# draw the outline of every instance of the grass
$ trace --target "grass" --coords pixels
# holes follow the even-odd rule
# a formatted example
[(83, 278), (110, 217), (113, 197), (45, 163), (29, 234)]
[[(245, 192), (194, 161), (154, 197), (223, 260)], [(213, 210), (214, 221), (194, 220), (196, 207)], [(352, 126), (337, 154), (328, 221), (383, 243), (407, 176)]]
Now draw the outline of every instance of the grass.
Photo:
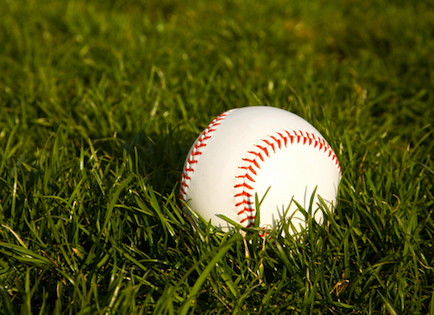
[[(309, 1), (277, 0), (256, 4), (242, 0), (209, 2), (205, 1), (60, 1), (0, 0), (0, 233), (0, 314), (434, 314), (434, 161), (434, 54), (434, 6), (428, 1)], [(227, 109), (260, 104), (288, 109), (308, 120), (325, 136), (339, 157), (343, 171), (338, 207), (323, 227), (311, 222), (301, 241), (277, 235), (267, 243), (254, 232), (248, 233), (246, 241), (237, 229), (225, 234), (210, 228), (199, 231), (186, 222), (178, 196), (178, 184), (184, 159), (193, 140), (212, 118)]]

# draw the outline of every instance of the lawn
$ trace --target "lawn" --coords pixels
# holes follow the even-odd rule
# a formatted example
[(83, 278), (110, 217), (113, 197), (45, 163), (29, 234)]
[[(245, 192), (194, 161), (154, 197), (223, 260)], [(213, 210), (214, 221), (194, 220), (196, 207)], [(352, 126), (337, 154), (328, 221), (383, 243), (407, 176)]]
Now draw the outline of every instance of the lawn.
[[(253, 1), (97, 0), (0, 0), (0, 314), (411, 314), (434, 314), (434, 6), (432, 1), (314, 0), (307, 2), (292, 0)], [(314, 125), (332, 146), (339, 159), (342, 171), (337, 207), (320, 226), (314, 222), (298, 238), (277, 235), (269, 239), (260, 238), (258, 231), (233, 230), (226, 234), (205, 224), (204, 230), (191, 225), (183, 213), (178, 194), (183, 162), (193, 141), (215, 116), (230, 108), (258, 105), (278, 107), (294, 112)]]

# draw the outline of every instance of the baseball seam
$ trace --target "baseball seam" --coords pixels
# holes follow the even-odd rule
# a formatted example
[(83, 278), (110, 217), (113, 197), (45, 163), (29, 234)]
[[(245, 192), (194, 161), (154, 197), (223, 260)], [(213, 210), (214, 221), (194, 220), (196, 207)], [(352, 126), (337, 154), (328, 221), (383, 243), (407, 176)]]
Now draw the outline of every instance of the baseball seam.
[(276, 149), (280, 149), (294, 143), (312, 146), (327, 155), (334, 163), (340, 175), (341, 173), (340, 164), (335, 153), (327, 142), (321, 137), (309, 132), (298, 130), (289, 131), (285, 130), (281, 132), (277, 132), (273, 135), (269, 135), (267, 139), (261, 139), (261, 144), (254, 146), (259, 149), (255, 151), (248, 151), (250, 158), (241, 159), (249, 164), (242, 166), (238, 168), (245, 170), (245, 173), (236, 177), (243, 180), (243, 183), (234, 186), (237, 192), (234, 197), (241, 199), (235, 205), (238, 210), (238, 216), (245, 215), (245, 217), (239, 222), (247, 227), (254, 227), (255, 211), (254, 202), (249, 199), (254, 197), (254, 187), (255, 179), (261, 163), (265, 162), (265, 157), (270, 157), (271, 151), (276, 154)]
[(212, 134), (228, 114), (234, 110), (230, 110), (225, 112), (224, 112), (215, 118), (207, 127), (202, 133), (202, 134), (197, 140), (192, 151), (191, 152), (183, 171), (181, 180), (180, 185), (180, 196), (182, 200), (186, 201), (186, 189), (188, 189), (188, 182), (191, 178), (189, 174), (194, 171), (194, 164), (198, 163), (197, 157), (202, 154), (202, 149), (206, 146), (206, 142), (210, 139)]

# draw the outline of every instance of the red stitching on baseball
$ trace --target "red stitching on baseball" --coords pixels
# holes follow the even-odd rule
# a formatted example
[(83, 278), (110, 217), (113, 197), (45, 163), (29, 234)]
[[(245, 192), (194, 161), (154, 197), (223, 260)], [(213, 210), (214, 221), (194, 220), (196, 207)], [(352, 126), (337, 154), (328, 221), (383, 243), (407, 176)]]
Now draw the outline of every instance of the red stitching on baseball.
[(238, 215), (241, 215), (242, 214), (246, 211), (250, 212), (249, 211), (251, 212), (252, 210), (248, 208), (244, 208), (243, 210), (238, 213)]
[(254, 182), (255, 182), (255, 181), (250, 175), (246, 173), (245, 175), (240, 175), (236, 177), (239, 178), (247, 178), (249, 181)]
[[(242, 199), (244, 200), (236, 204), (236, 206), (245, 205), (253, 205), (253, 202), (248, 201), (244, 199)], [(252, 211), (254, 210), (250, 210), (248, 211)], [(246, 210), (246, 209), (247, 208), (243, 209)]]
[(245, 183), (241, 184), (238, 184), (233, 187), (237, 188), (244, 187), (248, 189), (253, 189), (253, 187), (248, 185)]
[(238, 215), (246, 214), (246, 217), (240, 220), (240, 223), (247, 223), (246, 227), (253, 227), (255, 216), (250, 214), (255, 212), (254, 202), (247, 199), (253, 197), (254, 188), (246, 183), (246, 180), (253, 182), (255, 181), (253, 176), (258, 175), (255, 169), (260, 169), (260, 166), (258, 162), (264, 162), (263, 153), (268, 157), (270, 157), (268, 149), (271, 147), (275, 154), (275, 147), (276, 143), (279, 149), (282, 149), (281, 144), (282, 139), (285, 146), (290, 142), (293, 145), (295, 137), (298, 144), (301, 140), (303, 145), (307, 145), (312, 146), (325, 153), (328, 151), (328, 156), (333, 162), (341, 175), (340, 165), (336, 156), (331, 147), (320, 137), (306, 131), (296, 130), (291, 131), (284, 130), (284, 133), (277, 132), (278, 137), (273, 135), (267, 136), (270, 138), (260, 140), (267, 146), (255, 145), (258, 149), (258, 151), (248, 151), (248, 153), (253, 155), (253, 158), (243, 158), (243, 161), (247, 162), (250, 164), (239, 168), (245, 170), (245, 174), (236, 177), (239, 178), (244, 179), (244, 183), (235, 185), (234, 188), (242, 191), (234, 195), (238, 198), (242, 198), (242, 200), (234, 205), (237, 207), (243, 207), (238, 213)]
[(257, 175), (257, 173), (253, 168), (251, 164), (250, 166), (239, 167), (242, 169), (245, 169), (250, 171), (255, 175)]
[(243, 160), (249, 162), (249, 163), (253, 163), (256, 167), (260, 169), (260, 167), (257, 161), (255, 160), (243, 158)]
[(255, 155), (257, 156), (262, 160), (260, 161), (264, 161), (264, 160), (260, 152), (258, 153), (253, 151), (249, 151), (247, 152)]
[(241, 196), (252, 197), (253, 197), (253, 195), (244, 191), (243, 192), (235, 195), (235, 197)]
[(232, 110), (230, 110), (221, 114), (214, 119), (207, 127), (202, 134), (198, 139), (194, 146), (194, 148), (188, 157), (186, 165), (181, 176), (180, 187), (180, 198), (186, 202), (186, 191), (188, 188), (188, 183), (191, 178), (188, 174), (194, 172), (194, 164), (198, 163), (198, 160), (196, 160), (196, 156), (202, 155), (202, 151), (199, 150), (203, 149), (206, 145), (206, 141), (212, 137), (211, 133), (215, 131), (222, 121)]

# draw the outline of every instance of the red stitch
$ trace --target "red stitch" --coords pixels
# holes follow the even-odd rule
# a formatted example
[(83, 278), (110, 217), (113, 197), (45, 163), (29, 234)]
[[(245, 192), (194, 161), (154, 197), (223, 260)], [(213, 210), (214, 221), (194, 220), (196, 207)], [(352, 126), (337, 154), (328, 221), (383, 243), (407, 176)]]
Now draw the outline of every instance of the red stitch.
[[(255, 217), (256, 216), (247, 216), (247, 217), (241, 220), (240, 222), (243, 223), (248, 220), (250, 221), (254, 221)], [(249, 225), (248, 223), (247, 227), (251, 227), (254, 226), (254, 222), (249, 222)]]
[(234, 196), (235, 197), (245, 196), (248, 197), (253, 197), (253, 195), (247, 192), (243, 191), (242, 193), (239, 193)]
[(269, 156), (268, 149), (265, 147), (261, 147), (263, 146), (256, 145), (257, 147), (263, 151), (264, 151), (267, 156), (268, 158)]
[[(240, 202), (235, 205), (237, 207), (244, 204), (249, 205), (253, 205), (253, 202), (247, 201), (248, 200), (244, 200)], [(244, 210), (246, 210), (245, 208)]]
[(261, 159), (261, 161), (264, 161), (264, 159), (261, 154), (260, 152), (249, 151), (247, 152), (253, 154)]
[(258, 168), (260, 169), (260, 167), (257, 161), (255, 160), (254, 160), (243, 158), (242, 160), (247, 162), (252, 163)]
[[(284, 136), (280, 133), (277, 134), (284, 140), (284, 145), (286, 148), (287, 144), (287, 137)], [(280, 149), (280, 146), (279, 147)]]
[[(274, 143), (270, 142), (267, 140), (263, 140), (265, 139), (261, 140), (264, 141), (267, 145), (272, 147), (273, 151), (274, 152), (275, 152)], [(266, 151), (267, 153), (267, 157), (268, 155), (268, 151)]]
[(250, 176), (250, 175), (246, 173), (245, 175), (240, 175), (236, 177), (239, 178), (246, 178), (251, 181), (254, 182), (256, 181)]
[(251, 208), (247, 207), (244, 207), (243, 210), (240, 211), (239, 210), (238, 215), (240, 215), (246, 212), (246, 211), (249, 212), (254, 212), (255, 210), (256, 209), (249, 207)]
[(235, 188), (239, 188), (244, 187), (248, 189), (253, 190), (253, 187), (248, 185), (245, 183), (241, 184), (238, 184), (233, 187)]
[(248, 174), (246, 174), (245, 177), (249, 180), (253, 182), (255, 182), (255, 180)]
[(250, 166), (246, 166), (240, 167), (240, 169), (244, 169), (248, 170), (247, 169), (251, 171), (254, 175), (257, 175), (257, 172), (253, 169), (251, 165)]
[(257, 175), (257, 172), (251, 167), (253, 166), (249, 166), (248, 170), (249, 169), (254, 175)]
[[(280, 139), (276, 139), (274, 136), (270, 136), (277, 144), (279, 149), (281, 149), (281, 140)], [(274, 151), (274, 146), (273, 149)]]

